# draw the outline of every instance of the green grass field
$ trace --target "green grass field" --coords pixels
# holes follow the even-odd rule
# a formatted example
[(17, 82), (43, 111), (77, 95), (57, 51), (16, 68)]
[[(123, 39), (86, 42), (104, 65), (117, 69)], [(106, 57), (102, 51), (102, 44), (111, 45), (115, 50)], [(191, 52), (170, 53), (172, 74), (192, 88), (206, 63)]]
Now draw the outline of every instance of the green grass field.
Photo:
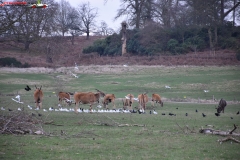
[[(79, 78), (71, 77), (63, 73), (40, 74), (34, 73), (29, 74), (11, 73), (5, 73), (0, 71), (0, 107), (5, 107), (5, 111), (0, 110), (0, 116), (16, 115), (21, 112), (27, 115), (37, 114), (31, 118), (47, 122), (53, 122), (49, 124), (34, 124), (38, 127), (44, 129), (45, 135), (24, 134), (26, 135), (4, 134), (0, 134), (0, 159), (61, 159), (65, 160), (80, 159), (175, 159), (239, 159), (240, 155), (239, 149), (240, 144), (232, 141), (223, 142), (221, 145), (217, 140), (225, 138), (222, 136), (198, 133), (200, 128), (210, 128), (205, 125), (213, 125), (215, 130), (229, 131), (233, 129), (233, 124), (240, 125), (240, 115), (235, 114), (240, 110), (240, 72), (239, 67), (162, 67), (151, 69), (143, 67), (136, 72), (130, 71), (122, 73), (111, 74), (106, 72), (95, 74), (78, 74)], [(57, 108), (58, 100), (55, 94), (59, 91), (95, 91), (96, 88), (107, 93), (114, 93), (117, 99), (116, 107), (121, 109), (122, 105), (121, 99), (130, 92), (136, 96), (140, 93), (148, 92), (149, 98), (153, 92), (158, 93), (168, 101), (164, 102), (164, 107), (157, 106), (153, 107), (148, 102), (146, 114), (114, 113), (89, 113), (59, 112), (53, 111), (44, 112), (42, 109), (38, 111), (30, 110), (27, 105), (34, 106), (33, 96), (33, 91), (28, 92), (23, 89), (27, 84), (34, 90), (34, 85), (43, 86), (44, 95), (43, 108), (48, 110), (51, 107)], [(215, 117), (216, 107), (220, 98), (226, 99), (228, 103), (224, 113), (219, 117)], [(25, 104), (19, 104), (11, 100), (17, 94), (21, 95), (21, 99)], [(189, 103), (195, 99), (200, 99), (210, 103)], [(157, 115), (149, 114), (151, 109), (155, 109), (158, 113)], [(171, 86), (171, 89), (165, 89), (165, 85)], [(175, 116), (168, 116), (169, 112), (177, 115)], [(240, 134), (240, 130), (238, 127), (235, 132)], [(88, 105), (82, 105), (85, 109), (89, 108)], [(17, 108), (21, 108), (25, 111), (17, 111)], [(214, 94), (215, 102), (211, 102)], [(14, 110), (9, 113), (8, 108)], [(203, 118), (202, 113), (208, 115)], [(118, 127), (127, 124), (130, 126)], [(3, 130), (1, 119), (1, 132)], [(202, 90), (210, 90), (206, 93)], [(36, 116), (39, 112), (42, 116)], [(133, 106), (138, 106), (135, 102)], [(239, 140), (239, 136), (234, 138)], [(74, 108), (73, 104), (70, 108)], [(188, 112), (188, 116), (184, 115)]]

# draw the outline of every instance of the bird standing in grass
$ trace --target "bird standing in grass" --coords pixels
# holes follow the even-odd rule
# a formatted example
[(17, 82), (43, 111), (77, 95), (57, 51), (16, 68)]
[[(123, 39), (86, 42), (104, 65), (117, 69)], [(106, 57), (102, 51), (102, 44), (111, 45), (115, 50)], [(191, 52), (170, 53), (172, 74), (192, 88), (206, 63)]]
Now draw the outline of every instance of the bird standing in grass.
[(188, 116), (188, 113), (184, 114), (187, 116)]
[(220, 116), (220, 113), (215, 113), (216, 116)]
[(196, 111), (197, 112), (198, 112), (197, 108)]
[(153, 110), (153, 114), (159, 114), (154, 110)]
[(239, 114), (239, 110), (238, 112), (235, 114)]
[(202, 115), (203, 117), (207, 117), (206, 116), (203, 112)]
[(25, 88), (26, 91), (30, 91), (32, 89), (27, 85)]

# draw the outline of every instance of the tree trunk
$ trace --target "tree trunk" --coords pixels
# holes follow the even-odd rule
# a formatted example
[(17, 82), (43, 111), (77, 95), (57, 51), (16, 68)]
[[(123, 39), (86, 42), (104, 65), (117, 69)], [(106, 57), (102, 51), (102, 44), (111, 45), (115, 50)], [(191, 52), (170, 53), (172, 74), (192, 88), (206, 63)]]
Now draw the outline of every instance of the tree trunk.
[(23, 49), (28, 50), (29, 50), (30, 42), (29, 41), (25, 41), (24, 46), (25, 44), (25, 48)]
[(211, 51), (212, 50), (214, 46), (213, 47), (212, 34), (210, 26), (208, 29), (209, 43)]
[(122, 55), (123, 55), (127, 53), (126, 48), (126, 32), (127, 24), (125, 21), (121, 23), (122, 27), (122, 40), (121, 38), (122, 42)]

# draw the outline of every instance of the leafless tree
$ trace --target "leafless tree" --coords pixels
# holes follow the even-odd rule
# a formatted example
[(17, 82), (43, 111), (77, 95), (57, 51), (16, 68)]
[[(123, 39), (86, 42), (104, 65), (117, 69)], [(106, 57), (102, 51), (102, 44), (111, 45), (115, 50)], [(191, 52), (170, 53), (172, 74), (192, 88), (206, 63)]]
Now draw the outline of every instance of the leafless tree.
[(106, 36), (110, 35), (114, 33), (114, 30), (113, 29), (108, 27), (107, 23), (104, 21), (103, 20), (98, 28), (98, 33), (100, 33), (100, 35)]
[(79, 30), (87, 34), (87, 39), (89, 39), (90, 28), (91, 29), (93, 29), (95, 26), (95, 20), (98, 15), (98, 11), (97, 8), (93, 8), (91, 7), (89, 2), (87, 3), (83, 3), (79, 5), (77, 9), (79, 18), (80, 19), (82, 23), (80, 27), (79, 25)]
[(74, 8), (72, 7), (71, 6), (69, 2), (65, 0), (61, 0), (59, 3), (59, 6), (57, 10), (56, 19), (56, 25), (58, 26), (60, 33), (61, 31), (62, 36), (64, 36), (67, 31), (69, 31), (70, 26), (74, 23), (73, 16), (76, 16), (72, 13), (74, 13)]
[[(47, 0), (46, 3), (50, 6), (45, 9), (35, 9), (24, 7), (15, 7), (14, 6), (13, 11), (16, 17), (17, 17), (21, 16), (21, 18), (13, 25), (9, 29), (17, 42), (22, 43), (25, 45), (25, 50), (28, 50), (31, 43), (38, 40), (43, 36), (46, 36), (46, 33), (51, 33), (50, 29), (54, 29), (54, 26), (49, 26), (52, 25), (53, 19), (57, 6), (57, 4), (53, 1), (55, 0)], [(22, 16), (20, 15), (24, 13)]]
[(120, 9), (118, 9), (117, 16), (116, 14), (115, 19), (117, 19), (123, 16), (127, 16), (128, 17), (129, 25), (131, 26), (135, 26), (135, 28), (139, 29), (140, 27), (141, 22), (141, 18), (143, 7), (146, 1), (148, 0), (121, 0), (122, 4)]

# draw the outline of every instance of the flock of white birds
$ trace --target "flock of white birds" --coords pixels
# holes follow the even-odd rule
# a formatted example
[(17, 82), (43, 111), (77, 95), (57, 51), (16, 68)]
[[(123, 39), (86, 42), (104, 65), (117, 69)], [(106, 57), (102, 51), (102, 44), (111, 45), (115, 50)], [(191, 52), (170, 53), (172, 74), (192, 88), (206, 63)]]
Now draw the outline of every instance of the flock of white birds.
[[(125, 110), (121, 108), (117, 109), (100, 109), (103, 107), (100, 105), (97, 106), (98, 109), (93, 109), (90, 111), (89, 109), (85, 109), (81, 108), (77, 109), (77, 112), (82, 113), (138, 113), (140, 114), (145, 112), (142, 110), (141, 109), (136, 111), (132, 110)], [(43, 109), (44, 112), (54, 111), (59, 112), (73, 112), (75, 111), (74, 108), (62, 108), (62, 107), (59, 103), (58, 108), (49, 107), (49, 109)], [(18, 95), (14, 98), (11, 99), (14, 101), (14, 102), (23, 104), (25, 103), (21, 101), (20, 95)], [(40, 110), (39, 108), (33, 109), (33, 107), (29, 105), (26, 106), (30, 109), (28, 110)], [(159, 114), (154, 110), (149, 112), (151, 113), (149, 114)], [(18, 107), (17, 111), (21, 111), (23, 110), (19, 107)], [(5, 110), (5, 108), (3, 107), (1, 107), (1, 110)], [(138, 100), (136, 97), (134, 100)], [(127, 95), (126, 98), (128, 98)], [(11, 111), (10, 108), (9, 111)]]

